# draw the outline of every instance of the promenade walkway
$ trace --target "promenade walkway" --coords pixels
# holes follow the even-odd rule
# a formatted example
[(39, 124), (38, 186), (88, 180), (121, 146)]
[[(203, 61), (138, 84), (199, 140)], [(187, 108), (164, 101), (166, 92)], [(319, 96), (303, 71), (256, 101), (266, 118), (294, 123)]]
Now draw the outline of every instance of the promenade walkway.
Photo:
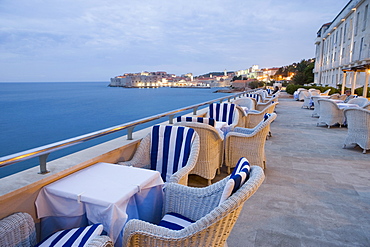
[(278, 117), (271, 125), (272, 136), (266, 143), (266, 179), (257, 192), (245, 204), (241, 214), (228, 240), (228, 247), (244, 247), (253, 246), (257, 247), (276, 246), (370, 246), (370, 151), (364, 155), (359, 147), (342, 149), (343, 142), (347, 132), (346, 128), (333, 127), (329, 129), (323, 126), (316, 127), (317, 118), (311, 118), (312, 110), (301, 109), (302, 102), (295, 101), (291, 98), (281, 97), (276, 110)]

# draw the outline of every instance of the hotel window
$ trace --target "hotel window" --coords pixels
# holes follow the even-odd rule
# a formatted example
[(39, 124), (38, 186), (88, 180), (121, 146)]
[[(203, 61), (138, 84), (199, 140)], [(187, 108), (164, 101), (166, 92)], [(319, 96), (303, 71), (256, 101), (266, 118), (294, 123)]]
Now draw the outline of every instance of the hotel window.
[(342, 37), (343, 27), (340, 28), (339, 39), (339, 45), (341, 42)]
[(359, 21), (360, 17), (360, 12), (358, 12), (357, 15), (355, 26), (355, 28), (354, 33), (355, 31), (354, 35), (357, 36), (358, 28)]
[(346, 39), (347, 25), (347, 24), (346, 22), (344, 26), (343, 39), (343, 43), (345, 43)]
[(352, 39), (351, 38), (351, 37), (353, 30), (353, 18), (350, 19), (349, 29), (348, 36), (348, 40)]
[(342, 51), (342, 60), (344, 58), (345, 54), (345, 48), (343, 48)]
[(359, 53), (359, 59), (357, 60), (361, 60), (362, 52), (363, 42), (364, 38), (362, 36), (361, 40), (359, 50), (360, 48)]
[(368, 18), (368, 5), (366, 5), (365, 8), (364, 16), (363, 27), (363, 32), (366, 28), (366, 26)]

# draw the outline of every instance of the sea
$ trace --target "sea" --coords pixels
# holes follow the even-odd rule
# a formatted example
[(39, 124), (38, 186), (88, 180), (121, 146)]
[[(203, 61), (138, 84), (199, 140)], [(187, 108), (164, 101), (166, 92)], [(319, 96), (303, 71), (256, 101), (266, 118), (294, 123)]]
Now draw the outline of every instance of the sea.
[[(218, 88), (207, 89), (203, 88), (135, 88), (109, 87), (109, 82), (35, 82), (13, 83), (0, 82), (0, 157), (5, 156), (48, 144), (100, 130), (158, 114), (231, 95), (226, 93), (214, 93)], [(51, 153), (48, 158), (49, 161), (86, 148), (118, 137), (126, 134), (126, 130), (99, 138), (61, 150)], [(0, 178), (39, 165), (38, 158), (29, 159), (0, 169)], [(135, 127), (135, 131), (147, 127), (156, 123), (156, 121), (148, 124)], [(158, 119), (157, 123), (167, 119)]]

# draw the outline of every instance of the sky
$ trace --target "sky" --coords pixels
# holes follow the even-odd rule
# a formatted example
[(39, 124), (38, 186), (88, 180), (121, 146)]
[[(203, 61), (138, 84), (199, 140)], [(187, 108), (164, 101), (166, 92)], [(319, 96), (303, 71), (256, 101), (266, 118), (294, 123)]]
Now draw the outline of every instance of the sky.
[(138, 1), (116, 0), (0, 0), (0, 82), (49, 82), (108, 81), (113, 77), (127, 73), (146, 71), (163, 71), (178, 75), (192, 73), (196, 76), (216, 71), (234, 71), (248, 68), (256, 64), (261, 68), (280, 67), (314, 57), (316, 33), (324, 23), (331, 22), (349, 1), (347, 0), (177, 0), (142, 0)]

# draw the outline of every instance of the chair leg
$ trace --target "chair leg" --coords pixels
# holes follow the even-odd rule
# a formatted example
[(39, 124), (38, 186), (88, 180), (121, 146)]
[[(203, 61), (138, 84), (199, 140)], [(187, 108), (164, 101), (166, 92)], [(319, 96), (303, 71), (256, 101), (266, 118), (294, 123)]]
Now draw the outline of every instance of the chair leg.
[(230, 174), (231, 170), (230, 166), (228, 166), (227, 169), (227, 173)]
[(208, 179), (208, 186), (212, 184), (211, 179)]
[(366, 149), (364, 149), (363, 152), (363, 154), (366, 154)]

